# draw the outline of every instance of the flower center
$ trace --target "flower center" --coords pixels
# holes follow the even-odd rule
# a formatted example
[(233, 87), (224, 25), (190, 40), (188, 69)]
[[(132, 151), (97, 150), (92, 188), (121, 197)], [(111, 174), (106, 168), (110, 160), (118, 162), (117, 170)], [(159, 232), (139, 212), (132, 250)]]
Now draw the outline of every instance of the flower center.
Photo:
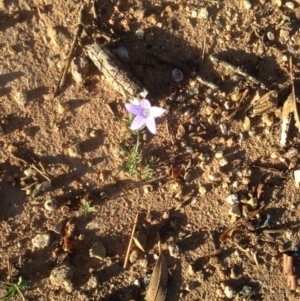
[(150, 109), (148, 108), (146, 109), (144, 109), (142, 113), (143, 116), (148, 117), (150, 114)]

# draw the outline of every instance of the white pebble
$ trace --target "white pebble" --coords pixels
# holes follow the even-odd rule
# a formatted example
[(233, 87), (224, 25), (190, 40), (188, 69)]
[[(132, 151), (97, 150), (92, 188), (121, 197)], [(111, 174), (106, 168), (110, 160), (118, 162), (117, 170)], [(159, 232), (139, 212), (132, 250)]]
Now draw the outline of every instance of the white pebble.
[(137, 278), (134, 282), (134, 286), (135, 285), (139, 288), (140, 288), (141, 284), (139, 280)]
[(245, 9), (250, 9), (252, 6), (251, 2), (248, 0), (244, 0), (243, 2)]
[(16, 96), (14, 97), (16, 102), (21, 106), (24, 107), (27, 103), (27, 94), (24, 92), (18, 92), (14, 95)]
[(204, 7), (198, 10), (198, 18), (203, 19), (207, 19), (209, 16), (209, 14), (206, 7)]
[(46, 234), (38, 234), (32, 239), (32, 243), (35, 247), (39, 248), (43, 248), (49, 245), (50, 241), (50, 234), (48, 233), (44, 233)]
[(286, 2), (286, 4), (285, 4), (287, 8), (292, 9), (293, 11), (294, 7), (294, 3), (289, 1), (290, 2)]
[(238, 203), (239, 203), (238, 195), (236, 194), (233, 194), (229, 195), (226, 199), (227, 203), (228, 203), (232, 205)]
[(228, 164), (228, 160), (226, 158), (222, 158), (219, 162), (220, 166), (222, 166), (222, 167), (227, 165)]

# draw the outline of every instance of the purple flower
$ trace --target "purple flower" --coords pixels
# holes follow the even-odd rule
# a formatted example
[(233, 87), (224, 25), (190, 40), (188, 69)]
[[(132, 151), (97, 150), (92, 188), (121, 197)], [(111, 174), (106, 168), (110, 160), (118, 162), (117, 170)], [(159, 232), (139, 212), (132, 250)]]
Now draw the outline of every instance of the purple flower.
[(162, 115), (165, 111), (164, 109), (155, 106), (151, 107), (149, 100), (145, 99), (140, 100), (140, 105), (129, 104), (125, 104), (126, 109), (132, 114), (136, 116), (133, 121), (131, 125), (130, 129), (134, 131), (139, 129), (146, 125), (149, 130), (152, 134), (156, 134), (156, 127), (155, 118), (156, 118)]

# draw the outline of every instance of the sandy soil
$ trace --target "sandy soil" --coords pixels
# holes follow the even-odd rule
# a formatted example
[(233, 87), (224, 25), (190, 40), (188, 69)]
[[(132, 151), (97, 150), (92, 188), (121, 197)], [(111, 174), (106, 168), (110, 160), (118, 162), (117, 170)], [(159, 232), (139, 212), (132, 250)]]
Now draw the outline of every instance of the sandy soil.
[[(299, 192), (294, 179), (294, 171), (299, 169), (299, 134), (293, 118), (284, 147), (280, 144), (282, 107), (293, 88), (289, 68), (289, 57), (293, 59), (293, 71), (296, 95), (299, 95), (300, 2), (280, 0), (152, 1), (84, 1), (83, 30), (72, 57), (86, 57), (88, 69), (81, 82), (75, 82), (69, 70), (63, 87), (57, 96), (53, 95), (63, 71), (78, 23), (81, 1), (3, 0), (0, 4), (0, 116), (1, 123), (0, 150), (0, 281), (16, 284), (20, 276), (27, 284), (23, 293), (26, 300), (144, 300), (158, 254), (157, 233), (159, 233), (169, 273), (166, 300), (299, 300), (299, 287), (292, 291), (287, 285), (287, 274), (283, 270), (283, 253), (294, 260), (292, 272), (299, 279)], [(157, 135), (152, 135), (146, 128), (141, 131), (140, 149), (144, 161), (138, 167), (139, 174), (145, 167), (145, 160), (159, 160), (147, 179), (139, 175), (130, 175), (121, 167), (128, 158), (121, 148), (131, 150), (137, 140), (122, 120), (129, 117), (124, 104), (133, 101), (132, 96), (124, 97), (110, 84), (106, 72), (101, 73), (88, 56), (88, 48), (96, 41), (117, 56), (119, 47), (125, 47), (129, 55), (128, 61), (120, 60), (129, 74), (138, 79), (149, 92), (147, 96), (152, 105), (163, 107), (167, 113), (157, 119)], [(124, 270), (123, 266), (135, 217), (139, 213), (137, 229), (146, 235), (145, 252), (140, 250)], [(175, 82), (171, 76), (174, 67), (183, 71), (183, 81)], [(99, 257), (91, 256), (96, 242), (103, 245)], [(267, 110), (262, 112), (254, 98), (257, 92)], [(227, 203), (229, 198), (237, 197), (237, 205)], [(83, 205), (90, 202), (90, 212), (84, 212)], [(258, 193), (259, 184), (263, 184), (263, 194)], [(210, 84), (199, 82), (197, 75)], [(96, 4), (96, 21), (92, 8)], [(232, 71), (224, 62), (236, 67)], [(133, 244), (131, 253), (139, 248)], [(220, 61), (214, 64), (212, 55)], [(247, 77), (237, 73), (244, 70)]]

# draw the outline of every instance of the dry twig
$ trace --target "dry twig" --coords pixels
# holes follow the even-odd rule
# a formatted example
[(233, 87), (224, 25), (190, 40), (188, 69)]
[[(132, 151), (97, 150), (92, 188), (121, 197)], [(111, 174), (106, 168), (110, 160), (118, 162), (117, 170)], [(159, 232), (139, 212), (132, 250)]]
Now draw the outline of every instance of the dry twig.
[(137, 223), (138, 221), (139, 213), (137, 213), (135, 218), (133, 227), (129, 242), (128, 247), (125, 258), (123, 268), (126, 269), (127, 267), (128, 262), (131, 248), (133, 240), (134, 235), (136, 230)]

